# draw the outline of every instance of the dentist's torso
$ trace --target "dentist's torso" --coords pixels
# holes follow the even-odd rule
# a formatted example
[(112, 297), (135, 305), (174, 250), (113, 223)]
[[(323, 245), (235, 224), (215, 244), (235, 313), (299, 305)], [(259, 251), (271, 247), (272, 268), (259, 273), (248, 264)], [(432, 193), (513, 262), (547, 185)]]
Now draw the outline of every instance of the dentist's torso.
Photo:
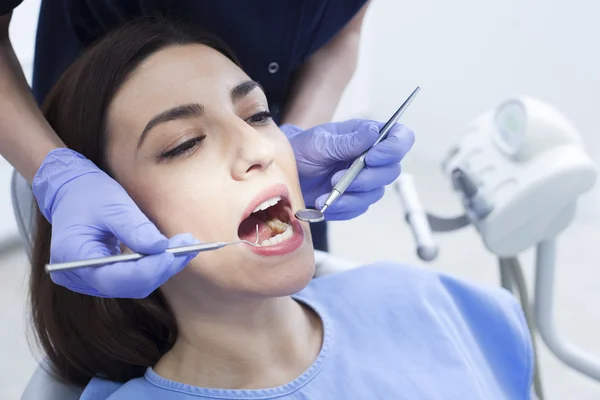
[(265, 88), (275, 120), (279, 121), (292, 76), (308, 58), (341, 30), (367, 1), (364, 0), (137, 0), (42, 0), (37, 38), (33, 88), (37, 99), (41, 103), (56, 80), (84, 47), (123, 21), (141, 16), (156, 15), (168, 15), (192, 21), (222, 39), (234, 52), (239, 59), (245, 71)]

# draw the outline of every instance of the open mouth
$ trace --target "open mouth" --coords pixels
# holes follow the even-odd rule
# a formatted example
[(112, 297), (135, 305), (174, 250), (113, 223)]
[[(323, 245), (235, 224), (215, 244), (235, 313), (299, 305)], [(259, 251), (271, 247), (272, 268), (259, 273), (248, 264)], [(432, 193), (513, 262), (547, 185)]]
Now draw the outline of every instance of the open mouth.
[(291, 222), (292, 214), (291, 205), (289, 199), (284, 196), (274, 196), (258, 205), (251, 214), (242, 221), (238, 230), (238, 237), (243, 240), (254, 242), (256, 241), (256, 228), (258, 225), (258, 242), (262, 247), (274, 246), (284, 242), (290, 239), (294, 236), (294, 229)]

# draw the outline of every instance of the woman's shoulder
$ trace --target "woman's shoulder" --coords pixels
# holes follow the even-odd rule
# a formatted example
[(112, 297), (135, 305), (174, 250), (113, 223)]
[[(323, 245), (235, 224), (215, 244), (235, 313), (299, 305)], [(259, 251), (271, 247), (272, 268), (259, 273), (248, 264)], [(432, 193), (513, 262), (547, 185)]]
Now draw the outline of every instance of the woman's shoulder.
[(380, 261), (375, 263), (357, 267), (349, 270), (315, 278), (301, 294), (305, 296), (314, 297), (324, 300), (356, 299), (365, 302), (387, 300), (394, 305), (408, 301), (428, 299), (428, 301), (451, 303), (457, 306), (462, 306), (466, 303), (470, 304), (474, 300), (481, 304), (495, 304), (504, 311), (518, 306), (513, 295), (501, 287), (476, 283), (456, 277), (428, 268), (411, 266), (389, 261)]
[[(505, 390), (512, 390), (516, 393), (527, 393), (532, 378), (533, 358), (531, 339), (521, 307), (512, 294), (500, 287), (480, 284), (457, 278), (431, 269), (412, 267), (391, 262), (380, 262), (340, 273), (317, 278), (300, 295), (327, 312), (340, 332), (359, 331), (375, 343), (380, 343), (388, 352), (406, 354), (412, 349), (430, 349), (414, 356), (427, 359), (427, 354), (436, 353), (436, 359), (459, 360), (457, 363), (470, 364), (484, 376), (495, 376), (490, 381), (496, 382)], [(432, 369), (427, 363), (435, 360), (424, 360), (424, 368)]]
[[(501, 287), (481, 284), (462, 279), (428, 268), (409, 266), (393, 262), (378, 262), (339, 273), (317, 278), (299, 295), (338, 312), (348, 312), (347, 318), (362, 316), (370, 318), (378, 317), (387, 324), (396, 325), (406, 320), (408, 315), (418, 316), (420, 324), (428, 320), (430, 325), (425, 329), (433, 328), (434, 324), (444, 320), (466, 332), (511, 338), (528, 352), (530, 336), (521, 307), (513, 295)], [(338, 306), (345, 303), (345, 307)]]
[[(406, 302), (409, 293), (413, 299), (425, 294), (430, 295), (436, 293), (440, 295), (446, 292), (445, 280), (459, 280), (428, 268), (411, 266), (389, 261), (379, 261), (374, 263), (356, 267), (340, 272), (333, 273), (315, 278), (301, 294), (306, 296), (315, 297), (323, 301), (337, 301), (341, 300), (366, 302), (386, 300), (394, 304), (398, 302)], [(477, 285), (471, 285), (464, 281), (466, 291), (477, 291)]]

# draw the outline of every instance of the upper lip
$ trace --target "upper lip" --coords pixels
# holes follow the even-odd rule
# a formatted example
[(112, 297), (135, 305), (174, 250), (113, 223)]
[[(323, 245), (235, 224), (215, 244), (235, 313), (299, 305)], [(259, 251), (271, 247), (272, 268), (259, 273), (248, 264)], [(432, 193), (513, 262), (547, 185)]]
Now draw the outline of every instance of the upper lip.
[(270, 187), (259, 193), (249, 204), (245, 210), (239, 223), (249, 217), (256, 208), (258, 206), (265, 201), (271, 199), (275, 197), (280, 196), (282, 200), (288, 202), (289, 200), (289, 191), (286, 185), (282, 184), (277, 184)]

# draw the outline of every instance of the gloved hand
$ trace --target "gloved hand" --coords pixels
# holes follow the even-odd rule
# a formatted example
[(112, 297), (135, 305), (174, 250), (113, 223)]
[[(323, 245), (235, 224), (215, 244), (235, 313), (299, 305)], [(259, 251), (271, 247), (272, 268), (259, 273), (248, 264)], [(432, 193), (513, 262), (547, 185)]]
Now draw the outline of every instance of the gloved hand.
[[(300, 182), (306, 206), (321, 209), (333, 186), (338, 182), (354, 160), (370, 147), (378, 138), (380, 129), (386, 124), (369, 120), (355, 119), (347, 121), (322, 124), (305, 131), (293, 125), (282, 125), (280, 128), (289, 139), (295, 154)], [(325, 212), (325, 220), (348, 220), (365, 213), (369, 206), (382, 198), (385, 186), (395, 181), (400, 173), (400, 162), (414, 144), (414, 133), (404, 125), (396, 124), (389, 133), (387, 138), (368, 152), (366, 159), (366, 166), (337, 201)]]
[(57, 149), (49, 153), (34, 178), (32, 188), (41, 212), (52, 225), (51, 251), (50, 262), (55, 263), (109, 256), (118, 253), (119, 241), (135, 252), (152, 255), (136, 261), (117, 263), (100, 267), (89, 267), (66, 271), (51, 272), (51, 277), (54, 282), (73, 291), (99, 297), (124, 298), (144, 298), (187, 265), (196, 254), (176, 257), (164, 251), (167, 247), (189, 245), (198, 242), (190, 235), (177, 235), (168, 241), (139, 209), (120, 185), (90, 161), (78, 153), (68, 149)]

